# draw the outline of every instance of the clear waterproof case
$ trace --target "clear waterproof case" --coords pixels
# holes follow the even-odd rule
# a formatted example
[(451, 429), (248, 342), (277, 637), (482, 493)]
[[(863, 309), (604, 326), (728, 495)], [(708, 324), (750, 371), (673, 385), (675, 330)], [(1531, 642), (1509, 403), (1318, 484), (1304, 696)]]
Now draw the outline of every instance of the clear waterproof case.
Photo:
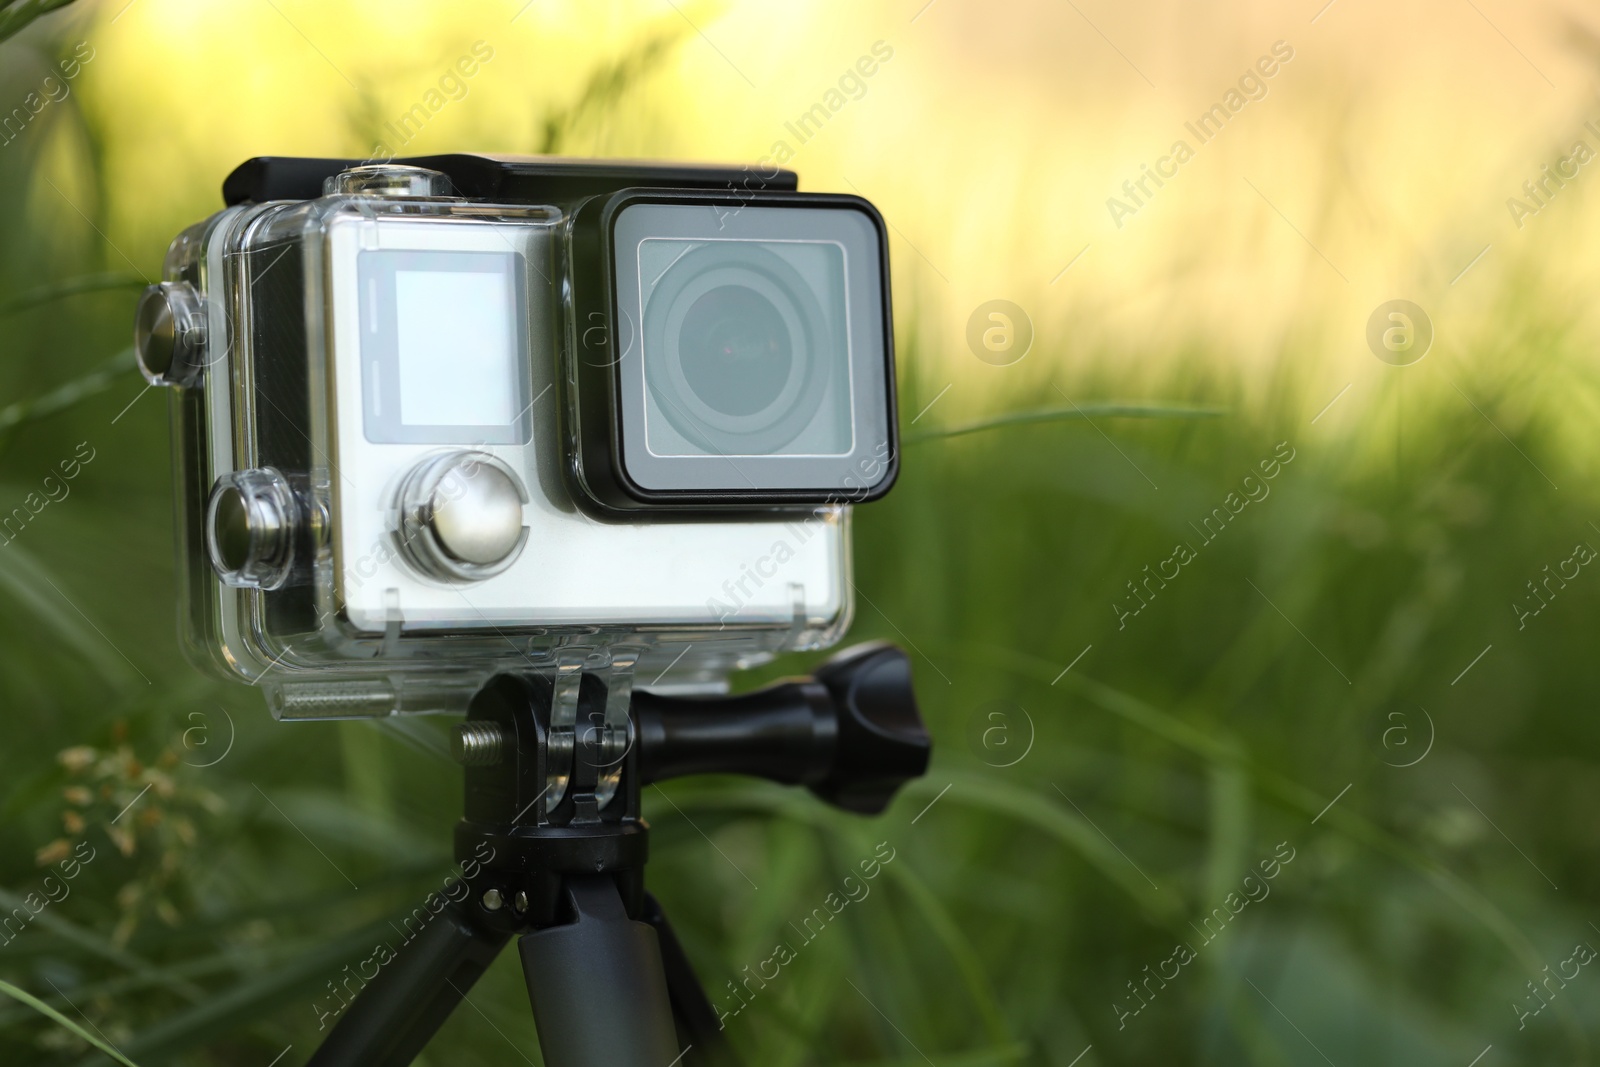
[(185, 638), (193, 658), (262, 686), (279, 717), (332, 717), (459, 709), (490, 674), (507, 669), (605, 670), (655, 686), (719, 686), (728, 672), (785, 651), (826, 646), (841, 637), (852, 611), (847, 505), (768, 515), (608, 518), (578, 505), (569, 481), (580, 331), (572, 307), (568, 216), (561, 207), (374, 192), (330, 181), (330, 193), (317, 199), (237, 205), (191, 228), (173, 241), (164, 268), (168, 332), (187, 361), (145, 372), (172, 385)]

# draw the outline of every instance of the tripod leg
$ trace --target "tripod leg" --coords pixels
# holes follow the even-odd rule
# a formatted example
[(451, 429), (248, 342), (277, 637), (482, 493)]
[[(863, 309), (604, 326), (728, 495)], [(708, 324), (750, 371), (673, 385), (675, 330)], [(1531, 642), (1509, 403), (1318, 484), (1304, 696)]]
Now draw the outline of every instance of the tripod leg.
[(656, 898), (647, 894), (641, 920), (655, 928), (659, 940), (669, 994), (680, 1037), (692, 1051), (685, 1062), (731, 1067), (736, 1063), (713, 1005), (694, 972), (691, 964)]
[(407, 1067), (415, 1058), (509, 939), (509, 934), (487, 930), (473, 922), (470, 900), (449, 904), (388, 960), (354, 999), (306, 1067)]
[(577, 920), (521, 936), (519, 948), (546, 1067), (668, 1067), (681, 1059), (657, 935), (649, 925), (629, 919), (613, 878), (602, 875), (569, 876), (564, 887)]

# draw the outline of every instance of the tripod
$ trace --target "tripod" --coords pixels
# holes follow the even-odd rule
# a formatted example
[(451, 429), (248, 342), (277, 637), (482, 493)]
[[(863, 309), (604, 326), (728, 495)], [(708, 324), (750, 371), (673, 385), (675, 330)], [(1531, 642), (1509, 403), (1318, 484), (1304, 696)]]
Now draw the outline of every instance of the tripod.
[(899, 786), (925, 772), (931, 745), (916, 707), (906, 654), (885, 643), (846, 650), (808, 678), (785, 681), (746, 695), (707, 700), (654, 695), (573, 667), (550, 672), (499, 674), (478, 691), (456, 733), (456, 756), (466, 766), (465, 813), (455, 832), (455, 851), (464, 873), (445, 895), (449, 902), (388, 960), (356, 997), (309, 1063), (309, 1067), (404, 1067), (416, 1056), (515, 933), (546, 1067), (668, 1067), (678, 1063), (731, 1064), (717, 1016), (659, 905), (644, 889), (648, 826), (639, 815), (642, 786), (690, 774), (735, 773), (806, 786), (827, 802), (864, 815), (882, 812)]

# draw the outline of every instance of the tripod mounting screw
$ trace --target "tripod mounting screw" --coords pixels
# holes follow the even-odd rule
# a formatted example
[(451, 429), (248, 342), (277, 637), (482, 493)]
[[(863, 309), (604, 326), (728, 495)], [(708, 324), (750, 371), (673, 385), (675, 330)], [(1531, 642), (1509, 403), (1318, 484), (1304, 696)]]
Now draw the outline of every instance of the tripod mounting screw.
[(489, 888), (484, 893), (481, 899), (482, 904), (485, 909), (492, 912), (499, 911), (504, 905), (504, 900), (500, 891), (495, 888)]
[(503, 757), (505, 746), (505, 736), (499, 724), (485, 721), (470, 720), (456, 724), (452, 740), (452, 755), (457, 762), (464, 766), (473, 767), (492, 766), (499, 763)]

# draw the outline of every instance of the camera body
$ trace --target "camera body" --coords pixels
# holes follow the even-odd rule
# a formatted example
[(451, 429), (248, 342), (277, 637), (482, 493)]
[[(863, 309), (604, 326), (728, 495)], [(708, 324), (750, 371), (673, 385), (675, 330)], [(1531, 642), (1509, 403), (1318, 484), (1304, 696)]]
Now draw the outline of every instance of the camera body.
[(732, 670), (839, 640), (851, 619), (850, 509), (889, 490), (898, 458), (886, 240), (879, 214), (861, 198), (799, 193), (790, 171), (456, 155), (368, 165), (343, 160), (262, 158), (243, 164), (223, 186), (227, 208), (174, 239), (159, 283), (141, 301), (135, 335), (142, 370), (152, 383), (171, 386), (184, 642), (193, 659), (262, 686), (279, 718), (321, 718), (459, 709), (490, 675), (507, 669), (547, 669), (576, 685), (582, 673), (604, 672), (623, 702), (634, 679), (661, 689), (717, 690)]

